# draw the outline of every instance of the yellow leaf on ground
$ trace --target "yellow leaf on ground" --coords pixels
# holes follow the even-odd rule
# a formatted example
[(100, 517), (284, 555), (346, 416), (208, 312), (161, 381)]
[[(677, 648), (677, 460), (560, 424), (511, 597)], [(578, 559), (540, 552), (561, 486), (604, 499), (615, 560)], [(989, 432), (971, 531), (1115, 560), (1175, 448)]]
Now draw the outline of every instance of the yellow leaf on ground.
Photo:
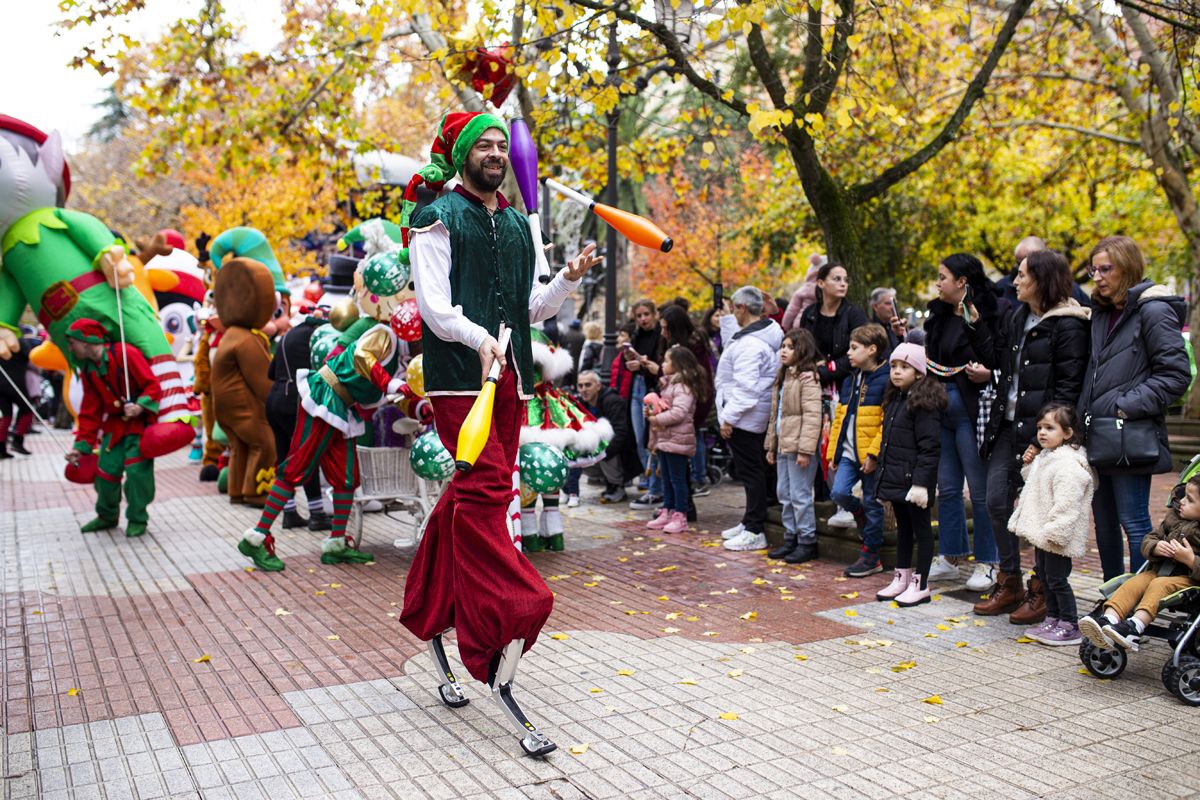
[(751, 654), (755, 652), (755, 648), (746, 646), (748, 647), (743, 647), (738, 650), (744, 654)]
[(667, 620), (674, 620), (679, 618), (682, 616), (682, 612), (670, 612), (663, 617)]
[(337, 589), (342, 588), (342, 584), (338, 583), (330, 583), (328, 588)]
[(323, 590), (317, 590), (314, 592), (315, 596), (324, 596), (328, 593), (327, 592)]
[(835, 705), (830, 708), (836, 712), (841, 713), (845, 713), (849, 711), (849, 707), (845, 705)]
[(898, 603), (894, 600), (891, 600), (889, 604), (890, 609), (891, 608), (898, 608), (900, 607)]
[(758, 613), (754, 611), (751, 611), (739, 616), (739, 618), (743, 620), (749, 621), (753, 621), (757, 619)]
[(924, 638), (938, 638), (938, 635), (933, 633), (926, 633), (925, 635), (924, 633)]
[(669, 601), (669, 596), (665, 595), (664, 595), (657, 597), (658, 602), (659, 601)]
[(636, 615), (638, 612), (634, 610), (626, 610), (625, 609), (624, 614), (629, 615)]
[(281, 607), (274, 610), (274, 615), (279, 617), (291, 615), (292, 612), (288, 611)]
[(891, 667), (892, 672), (900, 673), (914, 668), (917, 666), (917, 662), (913, 661), (905, 661)]
[(941, 697), (935, 694), (929, 697), (922, 699), (923, 703), (934, 705), (943, 705), (943, 701)]
[(207, 654), (200, 655), (200, 657), (193, 659), (193, 663), (206, 663), (211, 661), (211, 657)]
[(848, 617), (858, 617), (858, 612), (853, 609), (848, 609), (843, 613)]
[(79, 688), (72, 687), (67, 690), (67, 695), (72, 697), (77, 696), (80, 692)]
[(937, 629), (943, 631), (947, 631), (951, 630), (950, 626), (943, 623), (938, 623), (936, 626)]
[(730, 712), (724, 712), (719, 715), (720, 720), (734, 721), (739, 719), (738, 713)]
[(1035, 641), (1031, 638), (1026, 636), (1021, 636), (1014, 640), (1018, 643), (1026, 644), (1027, 643), (1032, 643)]
[(700, 617), (692, 615), (694, 616), (689, 616), (685, 618), (686, 621), (691, 622), (699, 621)]
[(728, 672), (727, 676), (731, 678), (736, 678), (742, 676), (744, 671), (741, 669), (736, 669)]
[(965, 641), (960, 641), (955, 643), (955, 647), (957, 648), (961, 648), (969, 646), (969, 643)]
[(624, 556), (620, 556), (617, 558), (618, 562), (624, 563), (629, 561), (629, 558)]
[(672, 634), (680, 631), (680, 629), (675, 627), (666, 627), (661, 630), (665, 633)]
[(618, 676), (632, 676), (636, 673), (633, 669), (624, 668), (617, 671), (616, 674)]
[(887, 693), (891, 690), (885, 687), (879, 687), (874, 690), (878, 693)]
[(841, 594), (840, 597), (844, 599), (855, 599), (859, 597), (859, 592), (855, 591), (849, 593)]
[(988, 623), (984, 620), (978, 619), (974, 619), (973, 624), (977, 627), (983, 627)]
[(550, 638), (556, 640), (566, 640), (570, 638), (567, 634), (559, 632), (550, 634)]
[(714, 637), (720, 635), (715, 631), (706, 631), (701, 634), (707, 637)]
[(332, 634), (325, 637), (328, 640), (332, 641), (336, 641), (340, 640), (340, 635)]
[(679, 568), (675, 565), (666, 566), (655, 570), (660, 573), (663, 573), (677, 570)]
[(935, 716), (930, 715), (924, 717), (923, 721), (926, 723), (936, 723), (940, 719)]
[(586, 753), (590, 747), (590, 743), (584, 743), (573, 745), (569, 748), (569, 752), (573, 755), (582, 755)]
[(798, 661), (804, 661), (808, 660), (808, 656), (801, 654), (794, 654), (794, 659)]
[(692, 679), (683, 679), (677, 682), (678, 685), (694, 686), (698, 685), (696, 681)]
[(254, 572), (256, 568), (253, 566), (247, 566), (243, 567), (244, 572), (250, 573)]
[(586, 587), (590, 588), (598, 586), (598, 582), (585, 582), (583, 585)]
[(771, 582), (762, 578), (755, 578), (752, 582), (753, 585), (765, 585)]
[(588, 690), (592, 694), (597, 694), (602, 693), (606, 690), (598, 687), (593, 687)]
[(727, 590), (726, 590), (725, 594), (737, 594), (738, 590), (735, 588), (731, 588)]

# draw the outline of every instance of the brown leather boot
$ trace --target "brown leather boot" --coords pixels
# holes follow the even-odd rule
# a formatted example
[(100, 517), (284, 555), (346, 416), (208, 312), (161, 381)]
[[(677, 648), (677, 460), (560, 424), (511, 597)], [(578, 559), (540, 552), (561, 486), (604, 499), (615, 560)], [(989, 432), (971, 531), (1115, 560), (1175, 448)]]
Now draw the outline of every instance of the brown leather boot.
[(1016, 625), (1030, 625), (1038, 623), (1044, 620), (1046, 616), (1045, 585), (1035, 576), (1031, 576), (1028, 583), (1028, 587), (1021, 606), (1009, 615), (1009, 623)]
[(981, 601), (973, 606), (973, 612), (980, 616), (994, 616), (1011, 613), (1020, 607), (1025, 596), (1023, 583), (1019, 574), (1009, 574), (1001, 572), (998, 576), (997, 584), (991, 593), (989, 598)]

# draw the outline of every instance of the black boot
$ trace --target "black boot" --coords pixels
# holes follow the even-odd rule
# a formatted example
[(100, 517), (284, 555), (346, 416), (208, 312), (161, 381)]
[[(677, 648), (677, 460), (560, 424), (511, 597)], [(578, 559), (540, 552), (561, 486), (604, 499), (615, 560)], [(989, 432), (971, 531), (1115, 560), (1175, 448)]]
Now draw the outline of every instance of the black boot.
[(322, 510), (310, 510), (310, 516), (307, 525), (308, 529), (312, 531), (322, 531), (331, 530), (331, 523), (326, 513)]
[(218, 480), (220, 469), (215, 465), (210, 464), (202, 467), (199, 474), (199, 480), (202, 482), (213, 482)]
[(285, 509), (282, 516), (282, 529), (288, 529), (303, 528), (306, 524), (306, 520), (295, 509), (289, 510)]
[(4, 441), (0, 441), (0, 460), (8, 459), (12, 459), (14, 456), (7, 452), (7, 443)]
[(11, 438), (11, 447), (14, 453), (29, 456), (33, 453), (24, 447), (24, 435), (13, 435)]
[(786, 533), (782, 544), (772, 549), (768, 553), (769, 559), (781, 559), (788, 555), (795, 549), (797, 541), (797, 534), (793, 533)]
[(789, 564), (795, 564), (804, 563), (818, 558), (818, 546), (816, 542), (807, 543), (801, 542), (797, 542), (792, 552), (786, 555), (783, 560)]

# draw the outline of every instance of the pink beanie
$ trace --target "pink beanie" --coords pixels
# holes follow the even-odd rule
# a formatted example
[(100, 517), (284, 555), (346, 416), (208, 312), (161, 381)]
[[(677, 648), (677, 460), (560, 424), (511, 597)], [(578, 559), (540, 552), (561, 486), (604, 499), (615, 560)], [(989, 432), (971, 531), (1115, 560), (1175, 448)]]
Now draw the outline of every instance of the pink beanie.
[(927, 375), (927, 359), (925, 349), (921, 346), (907, 341), (898, 345), (892, 352), (890, 356), (890, 361), (901, 361), (911, 366), (921, 375)]

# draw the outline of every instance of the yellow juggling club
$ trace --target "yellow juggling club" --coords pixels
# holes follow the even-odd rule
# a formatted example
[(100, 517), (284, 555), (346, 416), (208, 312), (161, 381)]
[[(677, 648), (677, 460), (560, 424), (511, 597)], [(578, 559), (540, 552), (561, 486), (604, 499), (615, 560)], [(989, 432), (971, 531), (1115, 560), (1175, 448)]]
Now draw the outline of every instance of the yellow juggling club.
[[(479, 394), (460, 429), (457, 443), (455, 468), (462, 473), (470, 470), (481, 453), (487, 441), (491, 429), (493, 410), (496, 388), (500, 372), (500, 361), (493, 362)], [(500, 329), (498, 341), (501, 351), (507, 352), (511, 331), (502, 324)]]

